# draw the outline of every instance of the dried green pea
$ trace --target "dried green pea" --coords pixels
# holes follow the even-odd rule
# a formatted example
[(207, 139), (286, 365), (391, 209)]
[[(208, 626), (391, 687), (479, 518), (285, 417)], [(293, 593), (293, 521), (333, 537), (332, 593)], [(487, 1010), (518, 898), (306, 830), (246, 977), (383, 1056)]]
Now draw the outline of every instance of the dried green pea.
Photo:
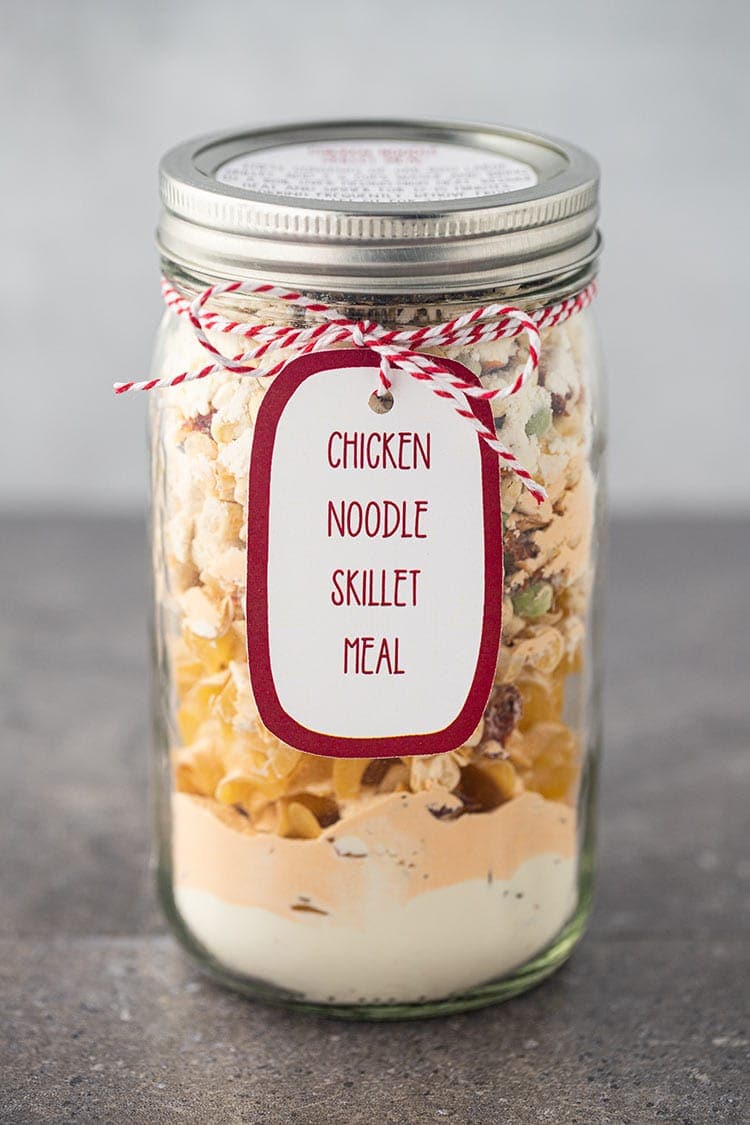
[(534, 582), (529, 584), (520, 591), (512, 596), (512, 602), (515, 613), (519, 616), (529, 618), (536, 618), (548, 612), (553, 602), (553, 587), (547, 582)]
[(545, 406), (535, 411), (530, 417), (525, 425), (525, 431), (528, 436), (541, 436), (551, 426), (553, 418), (551, 409)]

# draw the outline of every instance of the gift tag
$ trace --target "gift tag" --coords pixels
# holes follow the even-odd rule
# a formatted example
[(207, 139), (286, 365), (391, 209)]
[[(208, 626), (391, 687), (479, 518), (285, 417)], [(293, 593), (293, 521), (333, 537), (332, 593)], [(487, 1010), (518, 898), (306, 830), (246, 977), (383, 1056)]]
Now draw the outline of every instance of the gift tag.
[[(315, 352), (292, 361), (274, 380), (261, 405), (256, 422), (250, 467), (247, 598), (248, 659), (251, 682), (261, 720), (280, 740), (299, 750), (337, 757), (383, 757), (432, 754), (458, 748), (471, 735), (482, 716), (493, 683), (501, 629), (502, 587), (502, 532), (498, 459), (451, 403), (403, 371), (394, 371), (393, 406), (384, 414), (372, 408), (380, 359), (368, 348)], [(477, 417), (494, 431), (489, 403), (476, 401), (471, 405)], [(446, 368), (468, 382), (479, 381), (459, 363), (444, 361)]]

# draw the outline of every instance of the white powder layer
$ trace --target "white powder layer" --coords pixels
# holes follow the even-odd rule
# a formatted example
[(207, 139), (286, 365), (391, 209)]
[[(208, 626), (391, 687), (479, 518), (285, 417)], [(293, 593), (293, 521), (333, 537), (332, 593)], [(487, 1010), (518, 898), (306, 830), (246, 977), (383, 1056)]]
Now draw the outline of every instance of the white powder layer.
[(230, 904), (203, 890), (179, 885), (175, 890), (176, 903), (188, 928), (211, 955), (228, 969), (296, 993), (308, 1001), (326, 1003), (406, 1003), (440, 999), (504, 976), (547, 947), (574, 911), (577, 894), (576, 862), (553, 854), (541, 854), (523, 862), (508, 882), (474, 879), (418, 895), (405, 904), (374, 911), (365, 930), (338, 923), (334, 914), (301, 913), (297, 922), (261, 908)]

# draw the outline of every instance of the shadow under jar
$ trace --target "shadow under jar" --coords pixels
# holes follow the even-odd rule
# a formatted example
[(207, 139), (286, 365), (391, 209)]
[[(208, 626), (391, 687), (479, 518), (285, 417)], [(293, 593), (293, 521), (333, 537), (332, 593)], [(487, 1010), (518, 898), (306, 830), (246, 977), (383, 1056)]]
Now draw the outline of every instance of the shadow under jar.
[[(206, 138), (174, 149), (162, 162), (163, 213), (158, 235), (170, 305), (160, 328), (153, 375), (164, 379), (204, 369), (212, 359), (197, 338), (187, 307), (209, 285), (236, 280), (288, 287), (331, 305), (341, 316), (400, 329), (437, 324), (495, 301), (535, 314), (584, 293), (569, 315), (546, 317), (537, 370), (517, 394), (489, 402), (497, 435), (548, 494), (539, 505), (515, 473), (502, 468), (500, 494), (504, 555), (502, 635), (492, 687), (472, 735), (443, 753), (397, 757), (330, 757), (282, 743), (262, 722), (247, 666), (246, 597), (249, 473), (256, 418), (271, 381), (225, 371), (151, 393), (159, 885), (166, 914), (184, 945), (217, 979), (254, 997), (346, 1017), (379, 1019), (435, 1015), (500, 1001), (534, 985), (565, 961), (584, 930), (591, 899), (595, 779), (600, 738), (594, 568), (600, 530), (598, 352), (589, 300), (600, 241), (596, 230), (598, 171), (589, 156), (563, 142), (499, 127), (390, 121), (304, 125)], [(422, 351), (461, 363), (489, 390), (513, 384), (529, 359), (528, 338), (522, 334)], [(294, 303), (242, 291), (207, 302), (202, 311), (248, 325), (302, 326), (317, 323)], [(247, 346), (231, 334), (209, 330), (207, 338), (227, 356)], [(306, 543), (299, 541), (297, 566), (306, 567)], [(274, 354), (274, 362), (295, 356), (294, 348)]]

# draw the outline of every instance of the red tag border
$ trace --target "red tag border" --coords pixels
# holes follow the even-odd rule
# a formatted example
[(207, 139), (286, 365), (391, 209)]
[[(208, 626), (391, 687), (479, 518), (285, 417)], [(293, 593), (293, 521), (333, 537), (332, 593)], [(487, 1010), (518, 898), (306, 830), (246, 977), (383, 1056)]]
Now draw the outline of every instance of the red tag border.
[[(484, 596), (483, 625), (476, 670), (460, 713), (445, 729), (425, 734), (367, 738), (351, 738), (330, 735), (304, 727), (284, 710), (274, 684), (270, 655), (267, 570), (268, 566), (270, 481), (277, 424), (289, 399), (306, 379), (321, 371), (344, 367), (379, 367), (379, 358), (371, 349), (364, 348), (327, 350), (300, 356), (275, 377), (261, 404), (255, 423), (249, 475), (246, 608), (248, 669), (253, 692), (261, 721), (278, 739), (297, 750), (324, 756), (347, 758), (386, 758), (443, 753), (465, 744), (479, 722), (493, 686), (502, 629), (503, 555), (499, 460), (487, 444), (477, 435), (480, 444), (484, 537)], [(473, 399), (469, 402), (476, 417), (493, 432), (494, 422), (489, 402)], [(462, 380), (480, 385), (479, 379), (462, 364), (441, 358), (441, 365)]]

